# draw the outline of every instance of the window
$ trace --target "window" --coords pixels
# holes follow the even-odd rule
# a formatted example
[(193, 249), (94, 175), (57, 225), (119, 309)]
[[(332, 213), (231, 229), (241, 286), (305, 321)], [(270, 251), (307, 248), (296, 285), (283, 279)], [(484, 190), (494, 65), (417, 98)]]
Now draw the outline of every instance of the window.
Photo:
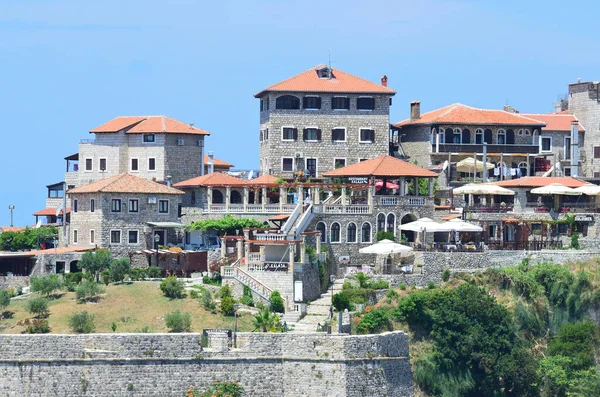
[(276, 100), (276, 109), (292, 110), (299, 109), (300, 107), (300, 103), (299, 98), (296, 97), (291, 95), (285, 95), (278, 97)]
[(489, 225), (489, 237), (492, 238), (496, 238), (497, 236), (497, 225)]
[(128, 232), (128, 240), (129, 244), (138, 244), (138, 231), (136, 230), (131, 230), (129, 231)]
[(320, 239), (322, 243), (326, 242), (327, 238), (326, 230), (326, 226), (324, 222), (319, 222), (316, 226), (316, 230), (320, 232)]
[(396, 231), (395, 224), (395, 215), (392, 213), (391, 213), (387, 215), (387, 224), (386, 231), (389, 232), (394, 233), (395, 236), (395, 229)]
[(260, 111), (268, 111), (269, 109), (269, 98), (267, 97), (265, 98), (260, 100)]
[(357, 229), (356, 224), (352, 222), (348, 224), (347, 228), (347, 232), (346, 241), (349, 243), (356, 243), (357, 241)]
[(218, 190), (213, 190), (212, 195), (213, 193), (213, 204), (223, 204), (224, 202), (224, 197), (222, 192)]
[(596, 179), (600, 178), (600, 172), (594, 172), (593, 174), (593, 178), (597, 178)]
[(515, 143), (515, 135), (514, 130), (510, 129), (509, 128), (506, 132), (506, 144), (510, 145), (514, 145)]
[(139, 162), (137, 158), (132, 158), (131, 161), (131, 166), (130, 171), (135, 172), (137, 172), (139, 170), (139, 166), (138, 164)]
[(159, 213), (168, 213), (169, 211), (169, 201), (167, 200), (159, 200)]
[(187, 231), (185, 233), (185, 243), (186, 245), (190, 245), (191, 243), (191, 233)]
[(478, 144), (483, 144), (483, 129), (477, 129), (475, 132), (475, 143)]
[(114, 212), (121, 212), (121, 199), (112, 199), (111, 204), (111, 211)]
[(74, 244), (78, 243), (78, 232), (77, 230), (73, 230), (73, 242)]
[(139, 212), (139, 200), (137, 199), (130, 199), (129, 202), (129, 212), (131, 213), (135, 213)]
[(375, 101), (373, 97), (361, 97), (357, 98), (357, 109), (360, 110), (374, 110), (374, 107)]
[(321, 98), (316, 96), (307, 96), (303, 98), (303, 105), (304, 109), (314, 110), (321, 109)]
[(143, 134), (143, 142), (146, 143), (154, 143), (155, 141), (155, 135), (153, 134)]
[(532, 231), (534, 234), (541, 234), (542, 228), (542, 224), (540, 223), (531, 223)]
[(552, 138), (549, 136), (541, 136), (540, 139), (540, 152), (550, 152), (552, 147)]
[(493, 133), (491, 129), (485, 129), (484, 132), (484, 142), (488, 144), (492, 144), (493, 142)]
[(386, 218), (385, 214), (381, 213), (377, 215), (377, 232), (384, 231), (385, 231), (385, 226)]
[(111, 244), (120, 244), (121, 242), (121, 231), (119, 230), (111, 230), (110, 235), (110, 240)]
[(349, 98), (345, 97), (333, 97), (332, 100), (332, 109), (335, 110), (349, 110), (349, 102), (350, 104)]
[(564, 157), (562, 157), (566, 160), (570, 160), (571, 158), (571, 137), (567, 136), (564, 139)]
[(292, 127), (282, 127), (282, 140), (285, 141), (293, 141), (297, 140), (297, 129)]
[(331, 69), (327, 67), (325, 67), (323, 68), (318, 70), (317, 73), (320, 79), (321, 78), (331, 78), (333, 77)]
[(156, 169), (156, 159), (154, 158), (149, 158), (148, 161), (148, 170), (151, 171), (155, 171)]
[(506, 144), (506, 131), (503, 129), (499, 129), (497, 132), (497, 143), (500, 145)]
[(320, 141), (321, 139), (321, 130), (317, 128), (311, 127), (313, 128), (305, 128), (303, 132), (303, 140), (306, 141)]
[(282, 158), (282, 171), (285, 172), (293, 172), (294, 170), (294, 159), (292, 158)]
[(531, 134), (530, 130), (526, 129), (519, 129), (518, 131), (518, 135), (521, 136), (530, 136)]
[(335, 142), (345, 142), (346, 140), (346, 129), (344, 128), (336, 128), (332, 130), (332, 141)]
[(78, 200), (76, 199), (77, 200), (73, 200), (73, 212), (78, 212)]
[(95, 242), (95, 230), (91, 229), (93, 230), (90, 230), (90, 244), (94, 244)]
[(370, 243), (371, 241), (371, 225), (366, 222), (362, 224), (361, 231), (361, 242), (364, 243)]
[(569, 227), (568, 223), (558, 223), (558, 233), (561, 234), (568, 234), (568, 227)]
[(374, 143), (375, 139), (375, 131), (372, 129), (360, 129), (359, 134), (359, 142), (364, 143)]
[(336, 222), (335, 222), (331, 225), (330, 236), (330, 242), (333, 243), (339, 243), (340, 241), (340, 224)]
[(461, 130), (457, 128), (453, 130), (453, 143), (456, 144), (460, 144), (461, 142)]
[(308, 176), (312, 177), (316, 177), (317, 175), (317, 159), (315, 158), (306, 158), (306, 169)]
[(106, 171), (107, 167), (107, 162), (106, 158), (100, 158), (99, 161), (99, 171)]
[(596, 159), (600, 158), (600, 146), (594, 146), (593, 151), (594, 158)]
[(95, 199), (91, 199), (90, 202), (90, 212), (94, 212), (95, 210)]
[(89, 158), (86, 158), (85, 161), (85, 171), (89, 172), (93, 171), (93, 159)]
[(563, 172), (563, 176), (568, 177), (572, 176), (571, 175), (571, 168), (569, 167), (565, 167)]
[(344, 158), (334, 158), (334, 169), (342, 168), (346, 166), (346, 159)]
[(264, 139), (265, 141), (268, 140), (269, 133), (268, 135), (268, 133), (269, 131), (267, 127), (264, 131)]
[(232, 190), (230, 194), (230, 203), (233, 204), (241, 204), (243, 201), (242, 196), (240, 192), (236, 190)]
[(471, 142), (471, 134), (469, 129), (463, 129), (462, 132), (461, 139), (461, 143), (464, 144), (470, 144)]

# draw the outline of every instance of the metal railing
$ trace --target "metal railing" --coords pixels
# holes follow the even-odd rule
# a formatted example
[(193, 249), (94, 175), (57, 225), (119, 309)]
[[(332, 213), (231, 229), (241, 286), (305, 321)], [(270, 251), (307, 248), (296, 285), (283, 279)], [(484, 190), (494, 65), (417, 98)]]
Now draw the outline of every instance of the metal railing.
[[(504, 153), (515, 154), (520, 153), (531, 154), (535, 154), (539, 153), (539, 145), (507, 144), (487, 144), (487, 153)], [(444, 143), (440, 143), (439, 148), (439, 153), (472, 153), (476, 152), (479, 153), (483, 152), (483, 144), (464, 144)], [(434, 144), (433, 148), (434, 154), (436, 149)]]
[(230, 204), (229, 207), (225, 204), (212, 204), (203, 206), (203, 210), (212, 213), (265, 213), (272, 214), (289, 213), (293, 212), (296, 205), (292, 204), (264, 204), (266, 205), (258, 204), (249, 204), (245, 206), (242, 204)]
[(250, 274), (238, 267), (230, 266), (222, 266), (221, 271), (222, 277), (227, 278), (235, 278), (243, 284), (248, 286), (252, 290), (261, 296), (265, 299), (269, 299), (270, 295), (274, 291), (268, 287), (250, 275)]
[(314, 210), (315, 213), (336, 214), (367, 214), (371, 213), (370, 207), (367, 205), (330, 205), (327, 204), (323, 205), (315, 205)]
[(496, 204), (474, 204), (467, 206), (467, 210), (474, 212), (509, 212), (513, 211), (514, 206), (512, 203), (508, 204), (494, 203)]
[(380, 196), (376, 195), (375, 198), (377, 204), (381, 206), (396, 206), (400, 205), (407, 206), (425, 206), (428, 202), (433, 201), (433, 197), (423, 196)]

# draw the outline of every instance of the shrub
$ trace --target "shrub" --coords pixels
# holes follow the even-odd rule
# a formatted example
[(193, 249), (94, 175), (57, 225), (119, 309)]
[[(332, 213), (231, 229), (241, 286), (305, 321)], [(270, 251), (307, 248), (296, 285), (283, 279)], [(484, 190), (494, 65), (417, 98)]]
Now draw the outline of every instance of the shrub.
[(74, 293), (76, 285), (80, 283), (83, 278), (83, 273), (81, 272), (75, 272), (73, 273), (65, 273), (64, 276), (64, 283), (67, 290)]
[(55, 291), (59, 290), (63, 288), (63, 284), (58, 275), (52, 275), (40, 277), (33, 277), (30, 279), (31, 291), (34, 292), (38, 292), (48, 297)]
[(378, 333), (382, 331), (392, 331), (392, 325), (389, 312), (383, 308), (379, 308), (374, 310), (371, 310), (362, 316), (357, 326), (357, 333), (361, 334), (374, 333)]
[(231, 290), (228, 284), (225, 285), (220, 288), (220, 294), (221, 298), (229, 297), (233, 297), (232, 296)]
[(444, 269), (442, 273), (442, 279), (445, 283), (446, 282), (450, 279), (450, 270), (448, 269)]
[(207, 290), (203, 293), (202, 298), (202, 304), (205, 310), (213, 312), (216, 310), (216, 305), (212, 297), (211, 293)]
[(95, 317), (93, 314), (89, 314), (87, 311), (82, 311), (84, 312), (74, 313), (69, 319), (69, 325), (74, 333), (90, 333), (94, 332), (95, 328), (95, 322), (94, 324)]
[(122, 282), (131, 269), (131, 266), (129, 258), (123, 258), (116, 259), (112, 260), (109, 268), (110, 278), (114, 282)]
[(280, 327), (280, 321), (279, 316), (272, 312), (267, 308), (263, 308), (253, 318), (254, 331), (271, 332), (276, 332)]
[(239, 385), (235, 382), (220, 382), (216, 381), (218, 382), (214, 382), (212, 386), (204, 392), (201, 392), (197, 389), (193, 388), (189, 388), (185, 393), (185, 397), (211, 397), (215, 396), (234, 397), (242, 397), (244, 389)]
[(395, 239), (394, 233), (393, 232), (379, 231), (378, 231), (376, 235), (376, 240), (379, 241), (386, 239), (389, 240), (394, 241)]
[(376, 281), (368, 283), (368, 288), (373, 289), (387, 289), (389, 288), (389, 284), (387, 281), (381, 280), (377, 280), (379, 281)]
[(580, 249), (579, 237), (579, 233), (575, 232), (571, 235), (571, 242), (570, 247), (576, 249)]
[(189, 313), (182, 313), (178, 310), (170, 313), (165, 316), (165, 325), (169, 328), (171, 332), (189, 332), (191, 328), (191, 317)]
[(199, 296), (199, 291), (194, 289), (190, 291), (190, 297), (193, 299), (198, 299), (200, 295)]
[(143, 281), (144, 280), (147, 278), (147, 270), (145, 269), (138, 269), (138, 279)]
[(406, 291), (406, 285), (403, 283), (399, 285), (399, 289), (404, 291), (405, 289)]
[(587, 321), (576, 323), (568, 323), (561, 327), (558, 334), (550, 343), (548, 347), (548, 353), (555, 356), (558, 355), (569, 357), (571, 361), (570, 369), (575, 370), (584, 370), (594, 365), (594, 343), (596, 340), (596, 327), (594, 323)]
[(333, 294), (332, 303), (333, 305), (338, 312), (342, 312), (346, 309), (351, 310), (351, 305), (349, 296), (345, 293), (341, 292), (334, 295)]
[(430, 289), (435, 289), (435, 283), (431, 281), (427, 283), (427, 288)]
[(386, 293), (386, 295), (385, 296), (390, 299), (393, 299), (398, 297), (399, 296), (397, 292), (395, 290), (391, 289), (389, 289)]
[(110, 273), (108, 269), (104, 269), (102, 273), (102, 280), (105, 285), (108, 286), (110, 282)]
[(159, 278), (161, 275), (161, 269), (157, 266), (150, 266), (148, 269), (148, 273), (149, 277), (154, 278)]
[(284, 307), (284, 303), (283, 299), (280, 294), (279, 291), (276, 290), (271, 293), (270, 300), (270, 307), (271, 311), (278, 313), (284, 313), (285, 309)]
[(99, 294), (103, 293), (104, 289), (100, 285), (94, 281), (87, 280), (83, 280), (75, 289), (76, 298), (79, 302), (84, 303), (88, 301), (92, 301), (97, 300)]
[(117, 326), (116, 322), (112, 322), (111, 324), (111, 328), (112, 332), (116, 332), (117, 328)]
[(27, 303), (27, 308), (28, 312), (38, 317), (47, 317), (48, 313), (48, 303), (47, 299), (39, 297), (35, 297), (30, 299)]
[(254, 305), (251, 289), (246, 285), (244, 285), (243, 288), (243, 295), (240, 300), (240, 304), (241, 303), (248, 306), (253, 307)]
[(186, 294), (184, 289), (184, 285), (183, 281), (179, 280), (174, 276), (169, 276), (162, 281), (160, 285), (160, 289), (166, 297), (173, 299), (180, 299), (185, 298)]
[[(7, 307), (9, 306), (11, 298), (11, 294), (10, 294), (5, 290), (0, 290), (0, 311), (2, 311)], [(0, 319), (2, 318), (1, 316)]]
[(33, 334), (48, 333), (50, 330), (49, 325), (47, 319), (31, 319), (27, 318), (17, 322), (17, 325), (21, 325), (25, 327), (25, 332), (29, 334)]
[(227, 296), (223, 298), (221, 298), (221, 306), (220, 304), (221, 312), (225, 315), (229, 315), (227, 316), (233, 315), (235, 311), (233, 298), (231, 296)]
[(98, 277), (101, 272), (109, 267), (112, 260), (112, 255), (110, 251), (105, 249), (100, 249), (95, 252), (87, 252), (84, 254), (79, 262), (79, 267), (80, 267), (94, 277), (95, 280), (98, 281)]

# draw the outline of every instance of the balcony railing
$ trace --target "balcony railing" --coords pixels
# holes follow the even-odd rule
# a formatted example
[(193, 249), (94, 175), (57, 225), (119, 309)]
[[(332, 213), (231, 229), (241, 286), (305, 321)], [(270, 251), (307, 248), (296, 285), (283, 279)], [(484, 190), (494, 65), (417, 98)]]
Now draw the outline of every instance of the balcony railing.
[(425, 206), (433, 203), (433, 197), (417, 196), (375, 196), (375, 201), (376, 205), (385, 206)]
[(203, 208), (204, 211), (211, 213), (264, 213), (271, 214), (292, 213), (296, 206), (295, 204), (284, 204), (280, 206), (280, 204), (265, 204), (264, 206), (260, 204), (248, 204), (245, 208), (243, 204), (230, 204), (228, 208), (226, 204), (213, 204), (209, 205), (205, 205)]
[[(539, 145), (495, 144), (487, 144), (487, 153), (503, 153), (514, 154), (518, 153), (531, 154), (535, 154), (539, 153)], [(439, 153), (483, 153), (483, 144), (439, 144)], [(437, 151), (435, 145), (433, 147), (433, 152)]]
[(367, 214), (372, 213), (368, 205), (334, 205), (325, 204), (321, 205), (314, 205), (314, 213), (337, 214)]
[(475, 204), (467, 206), (467, 210), (474, 212), (509, 212), (513, 211), (513, 204), (503, 204), (497, 203), (495, 204)]
[(287, 239), (287, 236), (283, 234), (273, 234), (261, 233), (257, 233), (253, 235), (256, 240), (269, 241), (283, 241)]

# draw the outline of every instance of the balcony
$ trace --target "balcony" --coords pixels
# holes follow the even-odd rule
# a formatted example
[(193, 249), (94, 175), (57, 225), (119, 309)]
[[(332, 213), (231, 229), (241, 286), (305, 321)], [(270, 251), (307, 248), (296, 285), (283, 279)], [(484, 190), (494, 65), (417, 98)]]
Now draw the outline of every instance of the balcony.
[(271, 214), (292, 213), (297, 205), (293, 204), (249, 204), (245, 206), (242, 204), (232, 204), (228, 205), (224, 204), (212, 204), (203, 206), (203, 211), (210, 213), (220, 213), (224, 214), (229, 213), (244, 213), (261, 214), (259, 213)]
[(433, 197), (421, 196), (379, 196), (375, 195), (375, 205), (382, 206), (393, 206), (412, 207), (416, 206), (421, 207), (429, 205), (433, 205)]
[[(487, 144), (487, 153), (495, 153), (518, 154), (522, 153), (525, 154), (539, 154), (539, 145), (525, 145), (493, 144)], [(483, 153), (483, 144), (439, 144), (439, 153)], [(436, 153), (435, 144), (433, 147), (433, 152)]]
[(504, 204), (500, 203), (490, 204), (483, 204), (477, 203), (475, 204), (469, 205), (466, 209), (472, 212), (485, 212), (496, 213), (513, 212), (513, 203)]

